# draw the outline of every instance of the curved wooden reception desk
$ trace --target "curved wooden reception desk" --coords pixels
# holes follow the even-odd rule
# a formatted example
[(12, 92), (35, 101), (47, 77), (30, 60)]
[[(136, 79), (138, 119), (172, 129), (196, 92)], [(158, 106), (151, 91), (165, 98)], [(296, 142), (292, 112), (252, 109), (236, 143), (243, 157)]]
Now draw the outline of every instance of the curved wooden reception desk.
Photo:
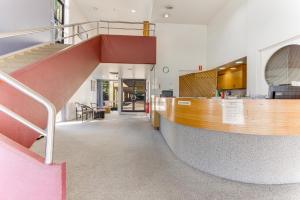
[(160, 114), (160, 130), (167, 143), (176, 156), (188, 164), (204, 172), (217, 176), (232, 180), (249, 183), (262, 184), (277, 184), (300, 183), (300, 101), (296, 100), (219, 100), (188, 98), (160, 98), (156, 97), (152, 105), (153, 113)]

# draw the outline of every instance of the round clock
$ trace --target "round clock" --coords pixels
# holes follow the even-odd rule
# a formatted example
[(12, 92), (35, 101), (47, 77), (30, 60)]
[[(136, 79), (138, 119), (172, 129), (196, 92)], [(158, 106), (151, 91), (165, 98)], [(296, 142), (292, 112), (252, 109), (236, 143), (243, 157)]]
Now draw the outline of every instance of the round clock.
[(169, 68), (166, 66), (163, 67), (163, 72), (166, 73), (168, 73), (169, 72)]

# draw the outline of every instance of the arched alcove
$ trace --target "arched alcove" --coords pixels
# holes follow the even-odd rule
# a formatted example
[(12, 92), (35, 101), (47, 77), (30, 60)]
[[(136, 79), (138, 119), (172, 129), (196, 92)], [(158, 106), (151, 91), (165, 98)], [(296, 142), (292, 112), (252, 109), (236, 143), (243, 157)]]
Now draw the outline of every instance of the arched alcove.
[(272, 55), (267, 64), (265, 70), (265, 78), (269, 86), (276, 86), (280, 85), (291, 84), (292, 81), (300, 81), (300, 45), (290, 45), (284, 47), (280, 49)]

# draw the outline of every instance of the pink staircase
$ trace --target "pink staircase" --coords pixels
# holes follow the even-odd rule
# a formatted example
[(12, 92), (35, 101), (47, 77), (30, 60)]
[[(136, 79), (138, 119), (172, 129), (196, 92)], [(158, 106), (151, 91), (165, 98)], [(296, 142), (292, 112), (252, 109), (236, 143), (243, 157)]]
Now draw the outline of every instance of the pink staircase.
[[(36, 63), (25, 66), (21, 69), (10, 74), (11, 76), (48, 99), (55, 106), (56, 110), (61, 110), (71, 97), (98, 65), (100, 62), (123, 63), (156, 64), (156, 39), (153, 37), (141, 37), (125, 36), (101, 35), (61, 51)], [(31, 146), (40, 135), (5, 114), (0, 112), (0, 199), (6, 200), (18, 200), (22, 199), (35, 200), (62, 200), (66, 199), (66, 163), (48, 165), (43, 162), (44, 158), (37, 155), (29, 150)], [(45, 129), (47, 124), (47, 112), (45, 108), (30, 98), (3, 82), (0, 82), (0, 105), (4, 106), (43, 129)]]

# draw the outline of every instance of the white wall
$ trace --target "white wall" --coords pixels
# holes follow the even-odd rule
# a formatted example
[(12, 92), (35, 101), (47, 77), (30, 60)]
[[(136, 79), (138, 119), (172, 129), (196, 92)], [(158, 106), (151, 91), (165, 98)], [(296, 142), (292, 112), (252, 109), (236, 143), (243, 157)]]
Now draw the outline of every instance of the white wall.
[(83, 13), (83, 12), (79, 6), (76, 1), (72, 0), (67, 0), (66, 3), (66, 24), (75, 23), (83, 22), (88, 21), (88, 19)]
[(261, 54), (259, 50), (269, 46), (293, 37), (300, 34), (300, 25), (299, 27), (300, 14), (299, 10), (300, 6), (300, 0), (294, 0), (248, 0), (248, 17), (247, 22), (248, 46), (247, 51), (249, 67), (248, 72), (249, 95), (266, 95), (268, 90), (264, 77), (264, 73), (265, 65), (261, 65)]
[[(36, 27), (45, 26), (50, 26), (52, 18), (52, 0), (28, 0), (24, 1), (18, 0), (1, 0), (0, 3), (1, 12), (0, 13), (0, 32), (13, 32), (22, 29), (28, 29)], [(52, 33), (48, 32), (43, 34), (36, 34), (33, 36), (12, 38), (8, 39), (0, 39), (0, 54), (1, 55), (24, 48), (40, 43), (45, 42), (49, 42), (51, 38), (51, 34)]]
[[(96, 101), (96, 92), (92, 92), (91, 89), (91, 80), (93, 80), (93, 76), (90, 76), (81, 86), (65, 106), (63, 110), (64, 120), (72, 120), (76, 118), (75, 102), (77, 102), (90, 106), (90, 103), (95, 103)], [(70, 24), (84, 22), (89, 21), (83, 13), (76, 1), (72, 0), (66, 0), (65, 3), (66, 10), (65, 15), (65, 24)], [(67, 34), (72, 34), (72, 29), (68, 29), (66, 30)], [(82, 41), (77, 37), (76, 36), (75, 43), (78, 43)], [(66, 42), (71, 44), (72, 40), (73, 39), (68, 39), (70, 40)]]
[(246, 25), (247, 17), (247, 0), (231, 0), (210, 22), (208, 26), (208, 68), (214, 68), (229, 62), (246, 56), (247, 46), (247, 40), (246, 36), (247, 24)]
[[(300, 0), (231, 0), (225, 8), (215, 17), (211, 21), (208, 25), (208, 65), (211, 67), (215, 67), (229, 62), (235, 60), (244, 56), (248, 56), (248, 94), (251, 96), (260, 96), (267, 95), (268, 87), (264, 79), (264, 75), (265, 61), (260, 60), (264, 56), (260, 50), (288, 39), (300, 34), (300, 26), (298, 26), (300, 15), (299, 9), (300, 5)], [(276, 47), (280, 49), (280, 45)]]
[(65, 113), (65, 119), (68, 120), (72, 120), (76, 118), (75, 102), (76, 102), (90, 106), (90, 103), (96, 103), (96, 98), (97, 94), (96, 91), (91, 91), (91, 81), (94, 80), (92, 76), (92, 74), (76, 92), (66, 105), (64, 109)]
[[(71, 24), (85, 22), (90, 21), (84, 14), (84, 13), (81, 8), (75, 0), (66, 0), (65, 3), (65, 24)], [(86, 24), (84, 25), (81, 26), (86, 30), (89, 30), (96, 27), (91, 26), (93, 25), (91, 24)], [(67, 29), (65, 29), (66, 35), (72, 35), (73, 33), (72, 27)], [(90, 38), (96, 34), (96, 31), (92, 31), (88, 33)], [(77, 35), (75, 38), (75, 43), (77, 43), (81, 42), (81, 40)], [(72, 38), (68, 38), (70, 39), (66, 40), (66, 43), (72, 43)]]
[[(195, 25), (173, 24), (164, 24), (160, 23), (156, 25), (157, 47), (157, 64), (155, 70), (152, 74), (151, 78), (154, 83), (152, 86), (152, 94), (158, 95), (162, 89), (163, 90), (173, 89), (175, 97), (179, 95), (179, 75), (184, 71), (193, 71), (198, 69), (199, 65), (206, 66), (206, 51), (207, 31), (206, 26), (202, 25)], [(164, 73), (162, 70), (164, 66), (169, 67), (170, 71), (169, 73)]]

